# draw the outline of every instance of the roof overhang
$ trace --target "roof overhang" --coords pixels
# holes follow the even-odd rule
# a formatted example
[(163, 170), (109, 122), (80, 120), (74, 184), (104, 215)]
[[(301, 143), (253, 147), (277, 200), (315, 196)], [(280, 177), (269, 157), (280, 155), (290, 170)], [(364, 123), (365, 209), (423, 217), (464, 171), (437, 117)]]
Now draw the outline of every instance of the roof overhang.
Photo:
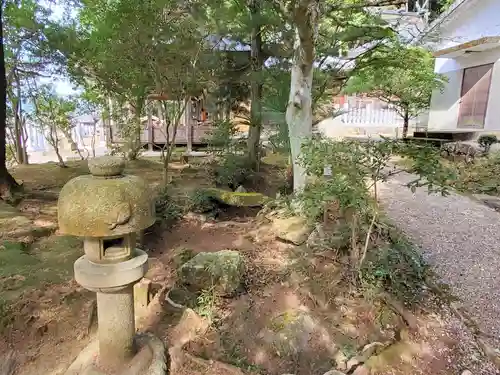
[(434, 57), (443, 58), (454, 58), (465, 55), (470, 54), (474, 54), (490, 50), (495, 48), (500, 47), (500, 36), (490, 36), (474, 40), (451, 47), (444, 49), (436, 51), (433, 54)]

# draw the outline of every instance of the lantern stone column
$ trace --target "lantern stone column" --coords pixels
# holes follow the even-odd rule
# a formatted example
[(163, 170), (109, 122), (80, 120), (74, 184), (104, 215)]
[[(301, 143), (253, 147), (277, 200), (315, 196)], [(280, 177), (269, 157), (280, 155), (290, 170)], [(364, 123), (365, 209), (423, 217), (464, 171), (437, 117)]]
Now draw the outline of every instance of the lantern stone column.
[(76, 281), (86, 289), (96, 292), (97, 299), (99, 355), (96, 365), (107, 373), (117, 373), (133, 359), (136, 352), (134, 339), (135, 327), (133, 285), (142, 279), (147, 270), (148, 256), (144, 251), (135, 248), (136, 233), (152, 225), (155, 221), (154, 208), (151, 191), (145, 182), (136, 176), (124, 175), (124, 161), (119, 158), (106, 156), (89, 160), (90, 175), (76, 177), (67, 183), (61, 191), (58, 204), (58, 217), (60, 230), (62, 234), (84, 237), (84, 254), (76, 261), (74, 267)]

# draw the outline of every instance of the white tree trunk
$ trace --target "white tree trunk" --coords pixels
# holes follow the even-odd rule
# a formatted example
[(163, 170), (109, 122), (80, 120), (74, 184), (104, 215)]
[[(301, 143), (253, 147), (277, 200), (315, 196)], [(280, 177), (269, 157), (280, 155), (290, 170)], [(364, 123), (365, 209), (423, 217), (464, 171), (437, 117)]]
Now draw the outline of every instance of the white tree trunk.
[(305, 76), (301, 67), (300, 56), (294, 56), (294, 63), (291, 69), (291, 85), (289, 101), (286, 113), (286, 119), (288, 126), (293, 166), (293, 184), (294, 192), (298, 192), (304, 188), (306, 183), (306, 174), (304, 168), (299, 165), (298, 158), (300, 154), (301, 145), (307, 137), (311, 136), (312, 132), (312, 110), (311, 106), (312, 102), (311, 86), (312, 84), (313, 70), (309, 69), (308, 75)]
[(318, 6), (318, 0), (301, 0), (296, 8), (294, 17), (295, 35), (293, 62), (291, 70), (291, 83), (289, 100), (286, 113), (286, 118), (289, 134), (293, 167), (293, 188), (295, 193), (303, 190), (306, 184), (306, 174), (304, 169), (299, 164), (298, 160), (302, 143), (312, 135), (312, 124), (313, 120), (312, 111), (312, 90), (314, 53), (317, 30)]

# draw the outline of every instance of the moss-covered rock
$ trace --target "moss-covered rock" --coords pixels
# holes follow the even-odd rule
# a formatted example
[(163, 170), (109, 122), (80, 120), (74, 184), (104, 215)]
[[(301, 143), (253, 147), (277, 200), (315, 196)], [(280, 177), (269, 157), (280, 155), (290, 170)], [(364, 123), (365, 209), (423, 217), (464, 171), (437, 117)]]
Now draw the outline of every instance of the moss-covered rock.
[(232, 206), (243, 207), (259, 207), (265, 204), (270, 198), (260, 193), (254, 192), (234, 192), (216, 188), (210, 188), (206, 190), (214, 199), (221, 203)]
[(313, 227), (308, 223), (307, 219), (299, 216), (281, 217), (277, 216), (272, 218), (272, 227), (277, 237), (281, 239), (292, 243), (296, 245), (300, 245), (304, 243), (308, 238), (313, 229)]
[(199, 253), (179, 268), (178, 273), (180, 281), (191, 289), (196, 291), (207, 290), (213, 287), (219, 293), (225, 295), (230, 295), (240, 286), (244, 270), (243, 259), (239, 252), (230, 250), (223, 250), (218, 252), (208, 253), (205, 252)]

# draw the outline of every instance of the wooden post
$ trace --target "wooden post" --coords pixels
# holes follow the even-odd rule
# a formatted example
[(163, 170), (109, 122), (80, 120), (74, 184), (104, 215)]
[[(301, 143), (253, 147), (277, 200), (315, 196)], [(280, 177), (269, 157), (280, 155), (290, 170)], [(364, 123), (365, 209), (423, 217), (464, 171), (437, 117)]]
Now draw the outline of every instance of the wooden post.
[(147, 114), (148, 120), (147, 118), (148, 134), (148, 149), (149, 151), (153, 151), (154, 137), (154, 132), (152, 118), (152, 102), (147, 100), (146, 105)]
[(191, 116), (191, 97), (187, 96), (185, 100), (186, 100), (185, 111), (185, 124), (187, 131), (187, 154), (189, 154), (192, 152), (193, 126), (193, 122)]

